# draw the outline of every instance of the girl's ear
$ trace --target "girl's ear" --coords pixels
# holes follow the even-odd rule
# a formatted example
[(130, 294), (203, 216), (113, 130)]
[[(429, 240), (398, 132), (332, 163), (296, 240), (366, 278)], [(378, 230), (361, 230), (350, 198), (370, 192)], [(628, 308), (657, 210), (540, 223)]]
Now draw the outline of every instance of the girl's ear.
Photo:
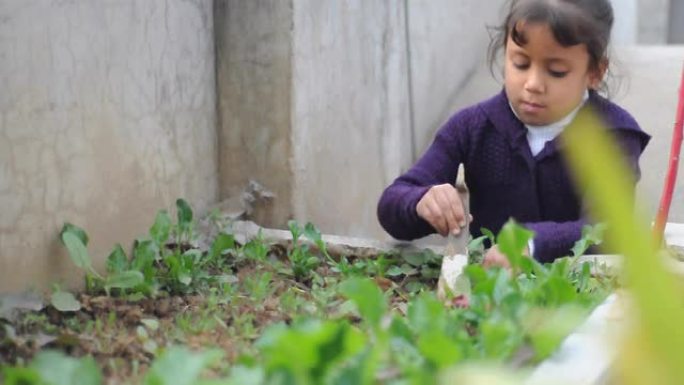
[(605, 76), (609, 66), (609, 58), (603, 58), (595, 69), (590, 70), (589, 77), (589, 88), (596, 90), (599, 88)]

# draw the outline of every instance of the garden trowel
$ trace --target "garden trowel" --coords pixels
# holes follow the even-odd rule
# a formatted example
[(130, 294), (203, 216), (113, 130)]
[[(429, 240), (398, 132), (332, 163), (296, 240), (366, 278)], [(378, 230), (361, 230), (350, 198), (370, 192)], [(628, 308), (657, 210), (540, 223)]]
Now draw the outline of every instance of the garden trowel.
[(469, 238), (469, 227), (470, 223), (468, 190), (464, 180), (463, 166), (460, 165), (457, 180), (455, 186), (464, 205), (464, 213), (466, 224), (459, 234), (455, 236), (449, 232), (442, 262), (437, 291), (437, 296), (442, 302), (453, 298), (466, 297), (470, 295), (470, 286), (469, 281), (463, 273), (468, 263), (468, 251), (467, 247)]

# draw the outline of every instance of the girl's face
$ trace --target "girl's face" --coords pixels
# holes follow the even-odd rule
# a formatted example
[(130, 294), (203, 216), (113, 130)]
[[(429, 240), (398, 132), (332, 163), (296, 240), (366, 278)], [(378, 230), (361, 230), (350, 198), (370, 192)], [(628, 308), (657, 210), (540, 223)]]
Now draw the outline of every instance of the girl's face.
[(527, 43), (523, 46), (517, 45), (509, 35), (505, 51), (505, 89), (508, 99), (523, 123), (534, 126), (551, 124), (562, 119), (579, 105), (587, 88), (595, 88), (600, 84), (603, 74), (598, 71), (589, 71), (590, 58), (585, 45), (579, 45), (564, 47), (557, 42), (549, 26), (543, 23), (520, 23), (517, 30), (523, 32)]

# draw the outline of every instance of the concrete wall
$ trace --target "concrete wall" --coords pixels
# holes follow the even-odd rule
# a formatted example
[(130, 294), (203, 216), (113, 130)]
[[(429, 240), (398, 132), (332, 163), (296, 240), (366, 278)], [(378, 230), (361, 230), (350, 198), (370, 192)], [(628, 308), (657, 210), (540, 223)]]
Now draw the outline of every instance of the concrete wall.
[(316, 223), (323, 231), (343, 235), (387, 237), (377, 223), (375, 208), (382, 189), (411, 165), (418, 152), (422, 152), (438, 126), (453, 112), (450, 107), (458, 89), (484, 57), (488, 40), (486, 25), (495, 19), (501, 1), (491, 2), (436, 0), (392, 2), (377, 0), (320, 1), (314, 0), (280, 1), (275, 0), (243, 1), (219, 0), (216, 12), (219, 94), (221, 125), (221, 199), (227, 199), (239, 193), (250, 177), (274, 191), (277, 197), (273, 205), (262, 209), (257, 219), (268, 226), (283, 227), (288, 217)]
[(497, 26), (503, 18), (503, 1), (468, 1), (438, 0), (409, 0), (408, 17), (409, 34), (413, 116), (412, 127), (415, 137), (415, 151), (413, 159), (417, 159), (432, 141), (435, 131), (452, 115), (454, 102), (470, 78), (484, 63), (490, 39), (487, 27)]
[(342, 2), (299, 0), (294, 3), (294, 34), (293, 76), (294, 106), (293, 129), (295, 180), (293, 203), (296, 218), (314, 222), (326, 232), (347, 235), (381, 234), (375, 215), (376, 200), (385, 183), (397, 176), (401, 167), (410, 161), (409, 109), (405, 18), (405, 8), (385, 1), (354, 0)]
[(614, 12), (615, 21), (611, 38), (613, 43), (622, 45), (635, 44), (638, 42), (639, 30), (639, 18), (638, 16), (639, 0), (612, 0)]
[(684, 44), (684, 0), (671, 0), (670, 10), (670, 14), (669, 39), (669, 43), (674, 44)]
[[(667, 168), (678, 97), (678, 90), (684, 66), (684, 46), (623, 47), (615, 53), (624, 75), (624, 91), (616, 95), (616, 100), (633, 114), (644, 130), (652, 135), (652, 139), (643, 156), (641, 164), (643, 176), (639, 186), (639, 197), (649, 213), (653, 216), (657, 210)], [(680, 164), (678, 177), (670, 213), (670, 221), (684, 222), (684, 167)]]
[(216, 34), (219, 117), (220, 195), (222, 200), (239, 196), (251, 180), (257, 181), (276, 195), (275, 200), (267, 206), (256, 205), (255, 220), (265, 226), (283, 226), (294, 213), (291, 203), (293, 190), (292, 145), (292, 25), (293, 21), (292, 2), (288, 0), (216, 0), (214, 14)]
[(55, 1), (33, 0), (5, 0), (0, 2), (0, 167), (0, 292), (36, 286), (45, 287), (62, 278), (72, 284), (81, 282), (80, 276), (56, 239), (63, 221), (71, 221), (86, 228), (91, 237), (91, 251), (99, 267), (115, 242), (129, 244), (136, 236), (145, 234), (157, 209), (171, 206), (177, 197), (186, 197), (199, 212), (217, 199), (217, 169), (212, 11), (211, 0), (183, 1), (179, 0), (157, 1), (122, 0), (94, 2), (90, 0)]
[(638, 15), (639, 13), (638, 24), (639, 44), (648, 44), (653, 45), (666, 44), (668, 41), (670, 0), (638, 0)]
[(293, 197), (296, 217), (313, 221), (327, 232), (346, 235), (388, 237), (376, 222), (376, 206), (380, 193), (391, 181), (408, 168), (432, 139), (433, 132), (453, 111), (449, 109), (455, 95), (485, 54), (487, 41), (486, 24), (495, 17), (498, 2), (448, 1), (406, 1), (405, 8), (382, 1), (323, 2), (311, 0), (294, 2), (294, 80), (295, 100), (294, 133), (296, 186)]

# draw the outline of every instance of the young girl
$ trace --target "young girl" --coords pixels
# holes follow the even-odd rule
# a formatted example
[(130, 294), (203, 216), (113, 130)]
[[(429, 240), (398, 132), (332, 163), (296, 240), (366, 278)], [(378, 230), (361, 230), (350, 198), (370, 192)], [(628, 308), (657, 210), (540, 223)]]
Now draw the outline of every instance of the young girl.
[[(444, 236), (459, 233), (466, 222), (462, 203), (453, 184), (460, 164), (464, 165), (467, 186), (470, 190), (471, 234), (478, 237), (483, 227), (497, 233), (510, 217), (536, 233), (526, 252), (539, 261), (547, 262), (570, 254), (570, 249), (581, 236), (581, 230), (586, 221), (583, 217), (582, 203), (564, 162), (562, 132), (581, 108), (590, 107), (600, 115), (620, 144), (637, 180), (640, 174), (638, 160), (649, 139), (629, 113), (597, 94), (609, 65), (607, 50), (613, 22), (613, 11), (609, 0), (512, 0), (508, 15), (493, 40), (490, 49), (491, 64), (502, 47), (504, 60), (504, 90), (495, 96), (456, 114), (439, 130), (431, 146), (412, 168), (393, 182), (383, 193), (378, 206), (378, 219), (388, 233), (398, 239), (411, 240), (437, 232)], [(507, 260), (494, 245), (486, 254), (484, 264), (507, 266)]]

